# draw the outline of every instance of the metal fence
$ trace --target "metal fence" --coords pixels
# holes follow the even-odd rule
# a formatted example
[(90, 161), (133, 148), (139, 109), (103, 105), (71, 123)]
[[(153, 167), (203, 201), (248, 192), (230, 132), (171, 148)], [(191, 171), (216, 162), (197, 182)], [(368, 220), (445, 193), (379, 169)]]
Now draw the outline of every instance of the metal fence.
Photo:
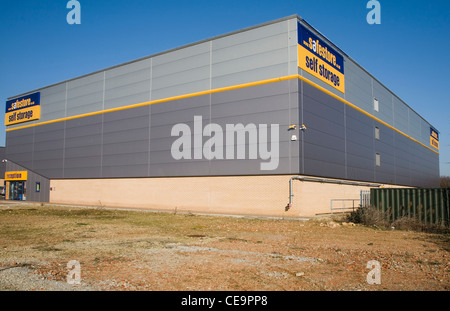
[[(358, 204), (360, 200), (361, 199), (331, 199), (330, 202), (330, 207), (332, 216), (336, 211), (341, 211), (341, 213), (349, 212), (351, 211), (355, 211), (360, 205)], [(333, 203), (338, 202), (338, 207)]]
[(371, 203), (370, 202), (370, 190), (361, 190), (360, 193), (360, 206), (363, 207), (369, 207)]
[(331, 199), (330, 202), (330, 207), (332, 216), (335, 212), (341, 211), (340, 212), (342, 213), (354, 211), (358, 208), (361, 207), (369, 207), (370, 205), (370, 190), (361, 190), (360, 193), (360, 198), (358, 199)]
[(387, 214), (389, 218), (393, 221), (399, 218), (404, 217), (415, 218), (426, 224), (436, 224), (450, 226), (450, 188), (398, 188), (394, 189), (390, 188), (383, 188), (379, 189), (370, 189), (370, 199), (371, 205)]

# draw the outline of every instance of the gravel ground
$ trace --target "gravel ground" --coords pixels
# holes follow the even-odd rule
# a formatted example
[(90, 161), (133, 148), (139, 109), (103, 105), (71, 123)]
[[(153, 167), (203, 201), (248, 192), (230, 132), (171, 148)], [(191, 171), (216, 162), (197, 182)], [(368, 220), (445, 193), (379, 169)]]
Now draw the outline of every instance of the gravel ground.
[[(388, 291), (392, 290), (425, 291), (450, 291), (450, 239), (448, 234), (436, 234), (399, 230), (381, 230), (324, 218), (305, 221), (274, 219), (202, 216), (190, 214), (156, 213), (106, 209), (32, 205), (0, 205), (0, 290), (11, 291), (195, 291), (225, 290), (242, 291), (307, 291), (311, 290), (330, 291)], [(67, 283), (69, 260), (78, 260), (81, 270), (81, 284), (73, 285)], [(373, 260), (380, 262), (381, 284), (369, 284), (366, 278), (371, 269), (366, 264)]]
[(0, 278), (1, 290), (8, 291), (83, 291), (92, 290), (92, 288), (83, 284), (77, 285), (62, 281), (50, 280), (32, 273), (35, 271), (27, 267), (16, 267), (4, 267), (0, 269)]

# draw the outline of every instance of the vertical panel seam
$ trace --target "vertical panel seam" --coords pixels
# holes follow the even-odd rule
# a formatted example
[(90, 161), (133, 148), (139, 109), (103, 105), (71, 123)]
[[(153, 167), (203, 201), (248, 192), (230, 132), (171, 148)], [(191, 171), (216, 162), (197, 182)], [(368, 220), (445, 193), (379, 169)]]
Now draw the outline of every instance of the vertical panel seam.
[(347, 121), (346, 115), (347, 105), (344, 104), (344, 158), (345, 176), (346, 180), (348, 177), (348, 168), (347, 151), (347, 125), (346, 121)]
[[(372, 137), (373, 135), (372, 141), (372, 145), (373, 149), (372, 153), (373, 159), (372, 163), (373, 167), (373, 181), (376, 181), (376, 167), (377, 169), (376, 162), (376, 157), (375, 142), (374, 133), (373, 129), (375, 125), (375, 123), (376, 122), (372, 121)], [(374, 111), (374, 97), (373, 82), (373, 78), (371, 78), (371, 94), (372, 92), (371, 105), (371, 106)], [(381, 163), (380, 164), (381, 166)]]
[[(212, 53), (213, 49), (212, 46), (213, 40), (209, 41), (209, 89), (211, 92), (212, 88)], [(211, 119), (212, 117), (212, 94), (213, 93), (209, 92), (209, 123), (213, 122), (212, 121)], [(208, 193), (208, 208), (212, 208), (212, 203), (211, 186), (209, 186)], [(212, 159), (210, 158), (208, 162), (208, 174), (211, 175), (212, 169)]]
[[(101, 114), (101, 121), (100, 148), (100, 177), (103, 177), (103, 152), (104, 130), (104, 114)], [(106, 71), (103, 71), (103, 85), (102, 104), (102, 110), (106, 109), (105, 108), (105, 102), (106, 82)]]
[[(287, 27), (287, 52), (288, 56), (287, 63), (287, 74), (290, 75), (291, 73), (291, 65), (290, 58), (291, 60), (290, 45), (290, 20), (286, 21)], [(291, 81), (289, 81), (288, 86), (288, 109), (289, 107), (288, 118), (289, 122), (288, 126), (292, 125), (291, 110)], [(289, 145), (289, 153), (288, 151), (289, 157), (289, 171), (292, 175), (292, 141)]]
[[(62, 176), (64, 179), (65, 175), (65, 148), (66, 142), (65, 144), (66, 136), (66, 121), (64, 121), (63, 143), (63, 147), (62, 164)], [(66, 82), (65, 102), (65, 117), (67, 117), (67, 109), (68, 91), (68, 82)]]
[(37, 128), (33, 127), (32, 142), (32, 150), (31, 157), (32, 161), (31, 164), (31, 169), (35, 170), (34, 163), (34, 159), (35, 143), (35, 129)]
[[(212, 50), (213, 52), (212, 46), (213, 42), (211, 39), (209, 46), (209, 89), (212, 90)], [(212, 121), (212, 94), (210, 91), (209, 96), (209, 123), (213, 122)], [(212, 169), (212, 159), (210, 158), (208, 162), (208, 174), (211, 175)], [(208, 201), (211, 208), (212, 203), (209, 199)]]
[[(301, 92), (300, 98), (301, 104), (301, 118), (302, 126), (304, 123), (304, 87), (303, 89), (304, 82), (302, 81), (300, 82)], [(301, 169), (303, 175), (305, 173), (304, 158), (304, 131), (302, 131), (301, 153), (301, 159), (302, 163), (301, 164)]]
[[(147, 172), (147, 176), (150, 176), (151, 158), (151, 105), (149, 105), (148, 112), (148, 156), (147, 160), (148, 162), (147, 164), (148, 168)], [(150, 58), (150, 65), (149, 72), (150, 76), (149, 87), (149, 101), (151, 101), (152, 97), (152, 86), (153, 78), (152, 80), (153, 72), (153, 68), (152, 70), (153, 62), (153, 58)]]

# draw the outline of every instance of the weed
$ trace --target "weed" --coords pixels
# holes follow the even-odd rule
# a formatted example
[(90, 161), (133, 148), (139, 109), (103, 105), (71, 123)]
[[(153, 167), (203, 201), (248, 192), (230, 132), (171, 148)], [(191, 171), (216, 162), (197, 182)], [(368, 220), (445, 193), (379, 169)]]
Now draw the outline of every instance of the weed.
[(431, 224), (426, 224), (419, 220), (420, 219), (404, 216), (392, 221), (392, 215), (389, 210), (387, 211), (382, 211), (372, 207), (362, 207), (351, 213), (347, 216), (347, 221), (373, 227), (380, 229), (387, 229), (406, 230), (433, 233), (447, 234), (450, 233), (450, 228), (443, 226), (445, 225)]
[(362, 224), (368, 226), (373, 226), (380, 227), (386, 229), (388, 228), (390, 224), (387, 220), (388, 218), (385, 212), (376, 209), (372, 207), (366, 207), (362, 208), (358, 208), (356, 211), (349, 213), (347, 221)]

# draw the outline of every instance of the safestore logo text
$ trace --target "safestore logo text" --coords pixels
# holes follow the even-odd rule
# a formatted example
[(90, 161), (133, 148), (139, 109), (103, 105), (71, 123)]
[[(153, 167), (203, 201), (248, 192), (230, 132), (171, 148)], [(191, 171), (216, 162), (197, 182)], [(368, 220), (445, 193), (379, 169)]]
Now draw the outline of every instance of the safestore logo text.
[(11, 100), (6, 102), (5, 119), (5, 125), (10, 125), (40, 119), (40, 92), (32, 94)]
[[(249, 159), (253, 160), (260, 159), (260, 170), (274, 170), (278, 168), (279, 162), (279, 124), (260, 124), (258, 125), (251, 123), (245, 125), (241, 123), (237, 124), (226, 124), (224, 129), (221, 125), (214, 123), (210, 123), (203, 126), (203, 120), (202, 116), (194, 116), (193, 129), (188, 124), (180, 123), (173, 126), (171, 132), (171, 137), (179, 137), (172, 143), (171, 152), (173, 159), (178, 160), (202, 159), (211, 160), (216, 159), (220, 160), (225, 159), (229, 160), (236, 159), (244, 160)], [(205, 143), (203, 137), (207, 138)]]
[(435, 129), (431, 128), (430, 129), (430, 145), (436, 149), (439, 150), (439, 136), (438, 132)]
[(298, 66), (305, 71), (343, 93), (345, 93), (344, 61), (342, 55), (341, 55), (311, 32), (299, 23), (298, 26)]

